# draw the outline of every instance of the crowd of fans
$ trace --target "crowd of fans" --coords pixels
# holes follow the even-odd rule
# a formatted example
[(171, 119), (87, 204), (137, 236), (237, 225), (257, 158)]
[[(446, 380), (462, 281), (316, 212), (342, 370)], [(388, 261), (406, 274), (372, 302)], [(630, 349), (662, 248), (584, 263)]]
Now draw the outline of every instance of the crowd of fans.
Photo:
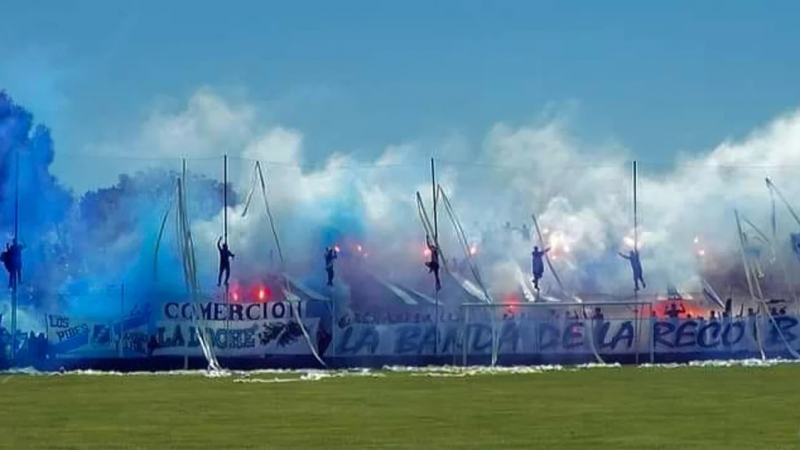
[[(12, 366), (21, 367), (31, 367), (42, 370), (46, 367), (49, 356), (47, 339), (44, 333), (35, 334), (32, 330), (28, 335), (23, 332), (18, 332), (16, 340), (12, 339), (12, 335), (7, 329), (0, 327), (0, 370), (8, 368)], [(13, 351), (14, 340), (16, 343), (16, 352)]]
[[(649, 308), (650, 312), (650, 317), (654, 319), (661, 317), (668, 319), (692, 319), (700, 321), (706, 321), (727, 320), (733, 318), (739, 319), (746, 317), (766, 316), (766, 312), (761, 309), (749, 308), (745, 311), (743, 307), (737, 312), (732, 310), (729, 302), (724, 310), (705, 310), (701, 313), (688, 311), (682, 302), (672, 302), (659, 308)], [(605, 320), (605, 315), (601, 307), (595, 307), (591, 312), (580, 310), (570, 310), (568, 309), (560, 311), (555, 309), (550, 310), (550, 320), (560, 320), (563, 314), (563, 319), (568, 320), (573, 320), (592, 319), (596, 321), (601, 321)], [(769, 307), (769, 314), (773, 317), (778, 317), (787, 315), (787, 310), (785, 306), (776, 307), (776, 306)], [(637, 310), (634, 307), (633, 314), (637, 314)]]

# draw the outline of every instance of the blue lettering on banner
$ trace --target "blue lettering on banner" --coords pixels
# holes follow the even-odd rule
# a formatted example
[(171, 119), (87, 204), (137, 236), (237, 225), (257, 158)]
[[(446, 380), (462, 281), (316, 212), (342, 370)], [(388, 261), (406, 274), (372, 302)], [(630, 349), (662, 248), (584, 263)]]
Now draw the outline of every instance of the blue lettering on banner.
[(733, 346), (737, 344), (744, 338), (745, 334), (745, 324), (742, 322), (735, 322), (731, 323), (729, 322), (723, 327), (722, 338), (722, 342), (723, 346), (728, 347)]
[(676, 329), (674, 347), (677, 348), (695, 347), (695, 333), (697, 326), (697, 321), (689, 320), (680, 324)]
[(181, 303), (173, 302), (164, 303), (162, 315), (164, 319), (172, 321), (185, 321), (192, 320), (196, 311), (204, 321), (254, 321), (290, 318), (296, 316), (303, 317), (303, 302), (295, 302), (276, 301), (272, 302), (242, 304), (238, 303), (219, 303), (211, 302), (194, 304), (190, 302)]
[(784, 339), (789, 343), (793, 342), (797, 339), (797, 335), (791, 331), (799, 324), (797, 318), (786, 316), (779, 316), (774, 318), (775, 323), (770, 322), (770, 328), (768, 344), (771, 345), (777, 345), (782, 344)]
[(461, 331), (461, 327), (451, 325), (446, 328), (445, 334), (442, 340), (442, 353), (445, 354), (457, 353), (463, 350), (462, 340), (464, 335)]
[(49, 328), (69, 328), (69, 318), (61, 316), (48, 316)]
[[(663, 321), (655, 321), (652, 328), (653, 338), (656, 349), (660, 347), (670, 349), (686, 349), (693, 348), (699, 350), (729, 348), (742, 344), (747, 335), (746, 330), (750, 328), (750, 337), (756, 339), (757, 329), (755, 322), (751, 320), (726, 321), (704, 321), (670, 319)], [(791, 331), (799, 324), (797, 320), (791, 317), (776, 317), (777, 328), (770, 323), (768, 345), (783, 344), (778, 328), (780, 329), (789, 344), (797, 339), (797, 335)]]
[(542, 322), (538, 329), (537, 337), (539, 342), (539, 346), (541, 350), (547, 350), (555, 348), (559, 342), (559, 337), (561, 333), (558, 327), (554, 324), (547, 322)]
[(653, 323), (652, 336), (653, 336), (654, 344), (656, 348), (660, 345), (668, 348), (672, 348), (675, 346), (669, 340), (664, 337), (668, 336), (675, 331), (675, 325), (670, 322), (663, 322), (659, 321)]
[(63, 341), (71, 339), (85, 335), (88, 337), (89, 333), (89, 328), (87, 324), (82, 324), (75, 327), (64, 329), (66, 330), (58, 331), (57, 334), (59, 340)]
[(261, 317), (257, 314), (257, 312), (259, 308), (259, 304), (251, 304), (247, 306), (245, 315), (248, 321), (249, 320), (257, 320)]
[(493, 335), (491, 326), (482, 324), (473, 324), (468, 327), (468, 351), (479, 353), (491, 352), (492, 346)]
[(607, 340), (611, 326), (611, 322), (605, 320), (596, 332), (598, 337), (595, 341), (599, 343), (599, 348), (602, 350), (609, 350), (614, 351), (621, 342), (625, 341), (625, 348), (629, 349), (633, 347), (635, 332), (633, 322), (629, 321), (622, 322), (610, 340)]
[(376, 329), (371, 326), (351, 326), (344, 329), (344, 333), (340, 336), (337, 348), (337, 353), (341, 355), (356, 355), (366, 350), (370, 354), (375, 354), (380, 343), (380, 337)]
[[(258, 331), (258, 324), (247, 328), (231, 329), (227, 330), (223, 328), (204, 328), (204, 335), (211, 343), (216, 348), (223, 349), (228, 348), (237, 349), (256, 348), (256, 334)], [(157, 339), (161, 348), (182, 347), (187, 347), (192, 348), (200, 346), (200, 341), (197, 335), (197, 327), (189, 326), (184, 329), (179, 325), (175, 325), (172, 329), (172, 333), (168, 336), (165, 327), (158, 327)]]
[[(635, 321), (631, 320), (535, 320), (509, 315), (502, 321), (486, 317), (473, 323), (446, 321), (434, 322), (434, 317), (422, 314), (407, 317), (408, 322), (384, 324), (371, 315), (341, 316), (337, 323), (321, 322), (315, 317), (306, 322), (313, 342), (319, 327), (330, 332), (330, 325), (335, 326), (332, 345), (327, 353), (342, 357), (362, 355), (399, 356), (481, 354), (511, 354), (558, 353), (587, 354), (596, 349), (600, 354), (644, 352), (651, 348), (655, 352), (758, 352), (760, 343), (766, 352), (784, 351), (786, 343), (796, 350), (800, 341), (800, 322), (797, 317), (787, 316), (715, 320), (672, 319)], [(293, 319), (295, 303), (285, 302), (238, 304), (209, 303), (197, 304), (172, 302), (164, 304), (161, 318), (153, 322), (148, 315), (131, 316), (118, 321), (98, 322), (54, 315), (47, 315), (48, 338), (56, 353), (117, 355), (120, 343), (128, 356), (146, 353), (146, 340), (154, 331), (160, 347), (156, 354), (179, 355), (182, 349), (189, 349), (196, 354), (200, 345), (192, 313), (208, 314), (202, 333), (214, 348), (231, 351), (223, 356), (270, 354), (305, 354), (308, 350), (300, 328)], [(246, 318), (265, 316), (273, 319), (250, 321)], [(229, 318), (232, 322), (226, 325), (217, 318)]]
[(176, 320), (178, 317), (178, 311), (179, 305), (175, 302), (166, 302), (164, 308), (164, 315), (167, 319), (172, 320)]
[(721, 338), (720, 338), (722, 326), (720, 322), (710, 322), (698, 328), (697, 333), (697, 346), (704, 349), (713, 348), (719, 346), (721, 342)]
[(396, 336), (394, 348), (394, 353), (399, 355), (413, 353), (418, 353), (419, 345), (415, 340), (418, 339), (421, 334), (420, 328), (414, 325), (406, 325), (398, 327), (396, 331)]

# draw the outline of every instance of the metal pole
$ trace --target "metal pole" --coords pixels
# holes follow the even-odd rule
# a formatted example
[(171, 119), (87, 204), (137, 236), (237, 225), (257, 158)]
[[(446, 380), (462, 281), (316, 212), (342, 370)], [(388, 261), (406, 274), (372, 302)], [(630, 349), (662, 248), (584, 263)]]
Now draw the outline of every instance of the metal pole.
[[(431, 170), (432, 191), (433, 203), (434, 241), (437, 251), (439, 251), (438, 232), (438, 227), (437, 198), (436, 187), (435, 164), (434, 158), (431, 158), (430, 164)], [(439, 345), (439, 309), (438, 290), (439, 286), (437, 284), (434, 291), (434, 297), (435, 303), (434, 307), (435, 313), (435, 341), (434, 355), (438, 355)], [(438, 256), (441, 260), (441, 253), (439, 252)]]
[(124, 322), (125, 318), (124, 309), (125, 295), (124, 283), (121, 284), (120, 299), (120, 324), (119, 347), (119, 356), (120, 358), (124, 357)]
[[(638, 176), (636, 164), (636, 160), (633, 163), (633, 249), (636, 253), (636, 257), (639, 258), (639, 200), (637, 194)], [(639, 335), (641, 332), (641, 318), (642, 314), (641, 307), (637, 306), (636, 311), (636, 322), (638, 330), (636, 332), (637, 349), (636, 350), (636, 364), (639, 364), (639, 351), (638, 347)], [(633, 292), (633, 299), (638, 302), (639, 300), (639, 291), (638, 289)]]
[(223, 228), (224, 234), (224, 243), (227, 244), (228, 242), (228, 213), (227, 209), (228, 205), (228, 194), (227, 165), (228, 159), (227, 154), (224, 155), (223, 174), (223, 194), (224, 210), (223, 208), (224, 218)]
[(462, 367), (467, 367), (468, 358), (468, 348), (470, 344), (469, 309), (470, 308), (462, 304), (461, 309), (463, 312), (462, 316), (463, 318), (462, 345)]
[(19, 222), (19, 148), (17, 147), (15, 155), (15, 209), (14, 236), (16, 240), (18, 238)]
[[(227, 247), (228, 243), (228, 157), (225, 153), (223, 160), (223, 207), (224, 215), (223, 222), (224, 242)], [(228, 283), (226, 281), (225, 288), (225, 300), (226, 310), (225, 321), (226, 339), (225, 337), (226, 346), (228, 345), (230, 324), (229, 316), (230, 314), (230, 296)]]
[(633, 160), (633, 201), (634, 223), (634, 249), (638, 251), (638, 209), (637, 186), (637, 162)]
[[(638, 256), (638, 209), (637, 186), (637, 162), (633, 160), (633, 204), (634, 238), (634, 250)], [(635, 300), (638, 300), (638, 291), (635, 291)]]
[(653, 311), (653, 306), (652, 301), (649, 305), (649, 315), (648, 319), (649, 327), (649, 341), (650, 359), (650, 363), (653, 364), (655, 363), (655, 353), (654, 330), (654, 325), (655, 321)]
[[(186, 244), (185, 227), (186, 206), (184, 201), (185, 197), (186, 179), (187, 166), (185, 157), (182, 161), (182, 168), (181, 177), (178, 183), (178, 210), (180, 225), (179, 238), (185, 247)], [(194, 292), (194, 288), (191, 278), (186, 282), (189, 287), (189, 300), (193, 306), (192, 311), (193, 317), (195, 316), (196, 308)], [(184, 370), (188, 370), (189, 366), (188, 344), (184, 349)], [(187, 266), (187, 254), (182, 255), (184, 266)]]
[[(11, 358), (15, 363), (17, 352), (17, 334), (18, 294), (18, 289), (19, 273), (15, 271), (12, 275), (12, 316), (11, 320), (12, 338), (11, 342), (12, 346)], [(15, 153), (15, 201), (14, 224), (14, 244), (19, 246), (19, 164), (20, 152), (18, 146)], [(15, 251), (19, 251), (18, 246)]]
[[(639, 256), (638, 251), (638, 209), (637, 186), (637, 162), (633, 160), (633, 204), (634, 226), (634, 250), (638, 259)], [(635, 356), (635, 360), (636, 364), (639, 364), (638, 337), (641, 327), (639, 326), (641, 318), (640, 306), (636, 308), (637, 314), (637, 350)], [(634, 295), (634, 300), (638, 302), (638, 290), (635, 290)], [(638, 283), (637, 279), (636, 283)]]

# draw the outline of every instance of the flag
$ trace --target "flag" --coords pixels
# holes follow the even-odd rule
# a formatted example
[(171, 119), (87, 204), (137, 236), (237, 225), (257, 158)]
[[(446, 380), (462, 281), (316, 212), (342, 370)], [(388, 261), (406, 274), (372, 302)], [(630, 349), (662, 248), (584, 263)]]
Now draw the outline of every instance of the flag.
[(726, 308), (725, 304), (705, 279), (702, 279), (703, 289), (703, 293), (706, 299), (713, 304), (720, 307), (724, 309)]

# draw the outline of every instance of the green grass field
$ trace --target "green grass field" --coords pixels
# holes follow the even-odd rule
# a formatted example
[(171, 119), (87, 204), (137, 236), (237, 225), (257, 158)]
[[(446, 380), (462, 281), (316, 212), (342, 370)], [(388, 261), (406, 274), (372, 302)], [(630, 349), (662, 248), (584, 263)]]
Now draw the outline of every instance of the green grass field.
[[(235, 377), (211, 379), (199, 376), (129, 377), (97, 376), (11, 376), (0, 379), (0, 449), (68, 448), (73, 449), (485, 449), (770, 449), (800, 449), (800, 366), (784, 365), (767, 368), (701, 368), (655, 369), (619, 368), (533, 374), (482, 375), (469, 377), (427, 377), (393, 373), (380, 378), (341, 377), (311, 382), (270, 383), (234, 382)], [(251, 378), (272, 379), (275, 375), (259, 375)]]

